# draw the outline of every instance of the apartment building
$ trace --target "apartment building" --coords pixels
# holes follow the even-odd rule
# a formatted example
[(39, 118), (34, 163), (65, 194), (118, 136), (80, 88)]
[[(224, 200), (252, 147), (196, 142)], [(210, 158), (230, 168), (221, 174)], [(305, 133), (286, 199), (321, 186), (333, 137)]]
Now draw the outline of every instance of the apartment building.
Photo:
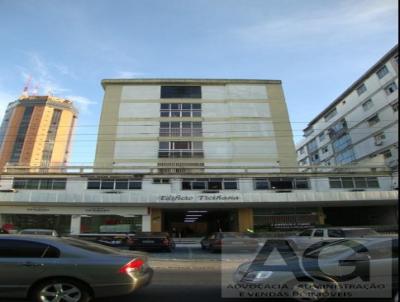
[(0, 129), (0, 169), (3, 170), (5, 166), (11, 167), (16, 166), (41, 167), (62, 166), (67, 162), (73, 129), (77, 115), (77, 111), (73, 106), (71, 101), (64, 99), (51, 96), (23, 96), (8, 105)]
[(339, 166), (351, 163), (364, 162), (368, 163), (370, 159), (380, 155), (384, 157), (386, 165), (393, 170), (398, 170), (398, 65), (399, 61), (397, 44), (365, 73), (348, 88), (325, 109), (312, 120), (304, 131), (304, 139), (296, 145), (298, 162), (300, 166), (319, 165), (330, 166)]
[(384, 169), (370, 169), (360, 168), (349, 171), (325, 171), (326, 167), (300, 172), (297, 167), (295, 150), (281, 82), (273, 80), (184, 79), (122, 79), (101, 81), (105, 91), (94, 167), (70, 166), (45, 176), (35, 172), (25, 173), (23, 168), (5, 172), (0, 178), (0, 223), (20, 227), (38, 227), (55, 228), (64, 233), (93, 233), (109, 231), (167, 231), (179, 236), (201, 236), (214, 231), (229, 231), (295, 229), (319, 225), (392, 225), (397, 223), (397, 191), (393, 189), (391, 171)]

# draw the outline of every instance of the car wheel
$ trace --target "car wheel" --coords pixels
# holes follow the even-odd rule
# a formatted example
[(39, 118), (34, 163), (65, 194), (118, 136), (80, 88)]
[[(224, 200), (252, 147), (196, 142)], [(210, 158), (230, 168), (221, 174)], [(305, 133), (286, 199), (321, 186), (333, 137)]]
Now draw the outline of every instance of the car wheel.
[(58, 279), (53, 279), (42, 282), (35, 286), (32, 292), (32, 300), (35, 302), (50, 302), (54, 301), (65, 302), (87, 302), (91, 300), (88, 288), (83, 284), (79, 282), (74, 280), (61, 278), (56, 278)]

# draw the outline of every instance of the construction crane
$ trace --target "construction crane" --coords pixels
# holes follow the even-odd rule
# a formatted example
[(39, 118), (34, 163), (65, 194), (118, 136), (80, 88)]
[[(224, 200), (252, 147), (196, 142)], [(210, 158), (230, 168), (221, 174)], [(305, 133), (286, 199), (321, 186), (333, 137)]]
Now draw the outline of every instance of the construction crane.
[(21, 97), (25, 98), (29, 96), (29, 90), (30, 84), (32, 80), (32, 76), (30, 75), (29, 75), (25, 83)]

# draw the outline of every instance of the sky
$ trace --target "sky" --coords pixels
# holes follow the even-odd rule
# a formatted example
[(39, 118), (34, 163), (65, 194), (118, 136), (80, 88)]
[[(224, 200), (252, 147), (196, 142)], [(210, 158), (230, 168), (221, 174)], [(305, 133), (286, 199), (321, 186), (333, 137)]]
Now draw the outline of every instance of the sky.
[(73, 1), (57, 0), (0, 0), (0, 116), (2, 117), (7, 104), (20, 96), (28, 77), (32, 76), (31, 89), (41, 95), (50, 92), (54, 95), (71, 99), (80, 111), (73, 141), (70, 164), (91, 164), (94, 158), (98, 126), (103, 98), (102, 79), (121, 78), (229, 78), (274, 79), (282, 80), (295, 142), (302, 138), (302, 131), (310, 121), (398, 42), (398, 3), (394, 0), (173, 0), (77, 0)]

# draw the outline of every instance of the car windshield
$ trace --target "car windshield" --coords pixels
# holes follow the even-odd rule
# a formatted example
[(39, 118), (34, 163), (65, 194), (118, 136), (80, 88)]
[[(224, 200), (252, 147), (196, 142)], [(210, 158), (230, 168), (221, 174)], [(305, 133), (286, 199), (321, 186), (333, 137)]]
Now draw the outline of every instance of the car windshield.
[(347, 251), (352, 250), (356, 252), (362, 252), (366, 249), (362, 246), (363, 242), (352, 240), (340, 240), (332, 243), (324, 244), (310, 251), (306, 251), (303, 255), (303, 257), (308, 258), (319, 258), (317, 259), (326, 258), (330, 258), (338, 255)]
[(110, 247), (109, 247), (94, 243), (72, 238), (63, 238), (62, 241), (67, 244), (87, 251), (103, 254), (118, 254), (120, 250)]

